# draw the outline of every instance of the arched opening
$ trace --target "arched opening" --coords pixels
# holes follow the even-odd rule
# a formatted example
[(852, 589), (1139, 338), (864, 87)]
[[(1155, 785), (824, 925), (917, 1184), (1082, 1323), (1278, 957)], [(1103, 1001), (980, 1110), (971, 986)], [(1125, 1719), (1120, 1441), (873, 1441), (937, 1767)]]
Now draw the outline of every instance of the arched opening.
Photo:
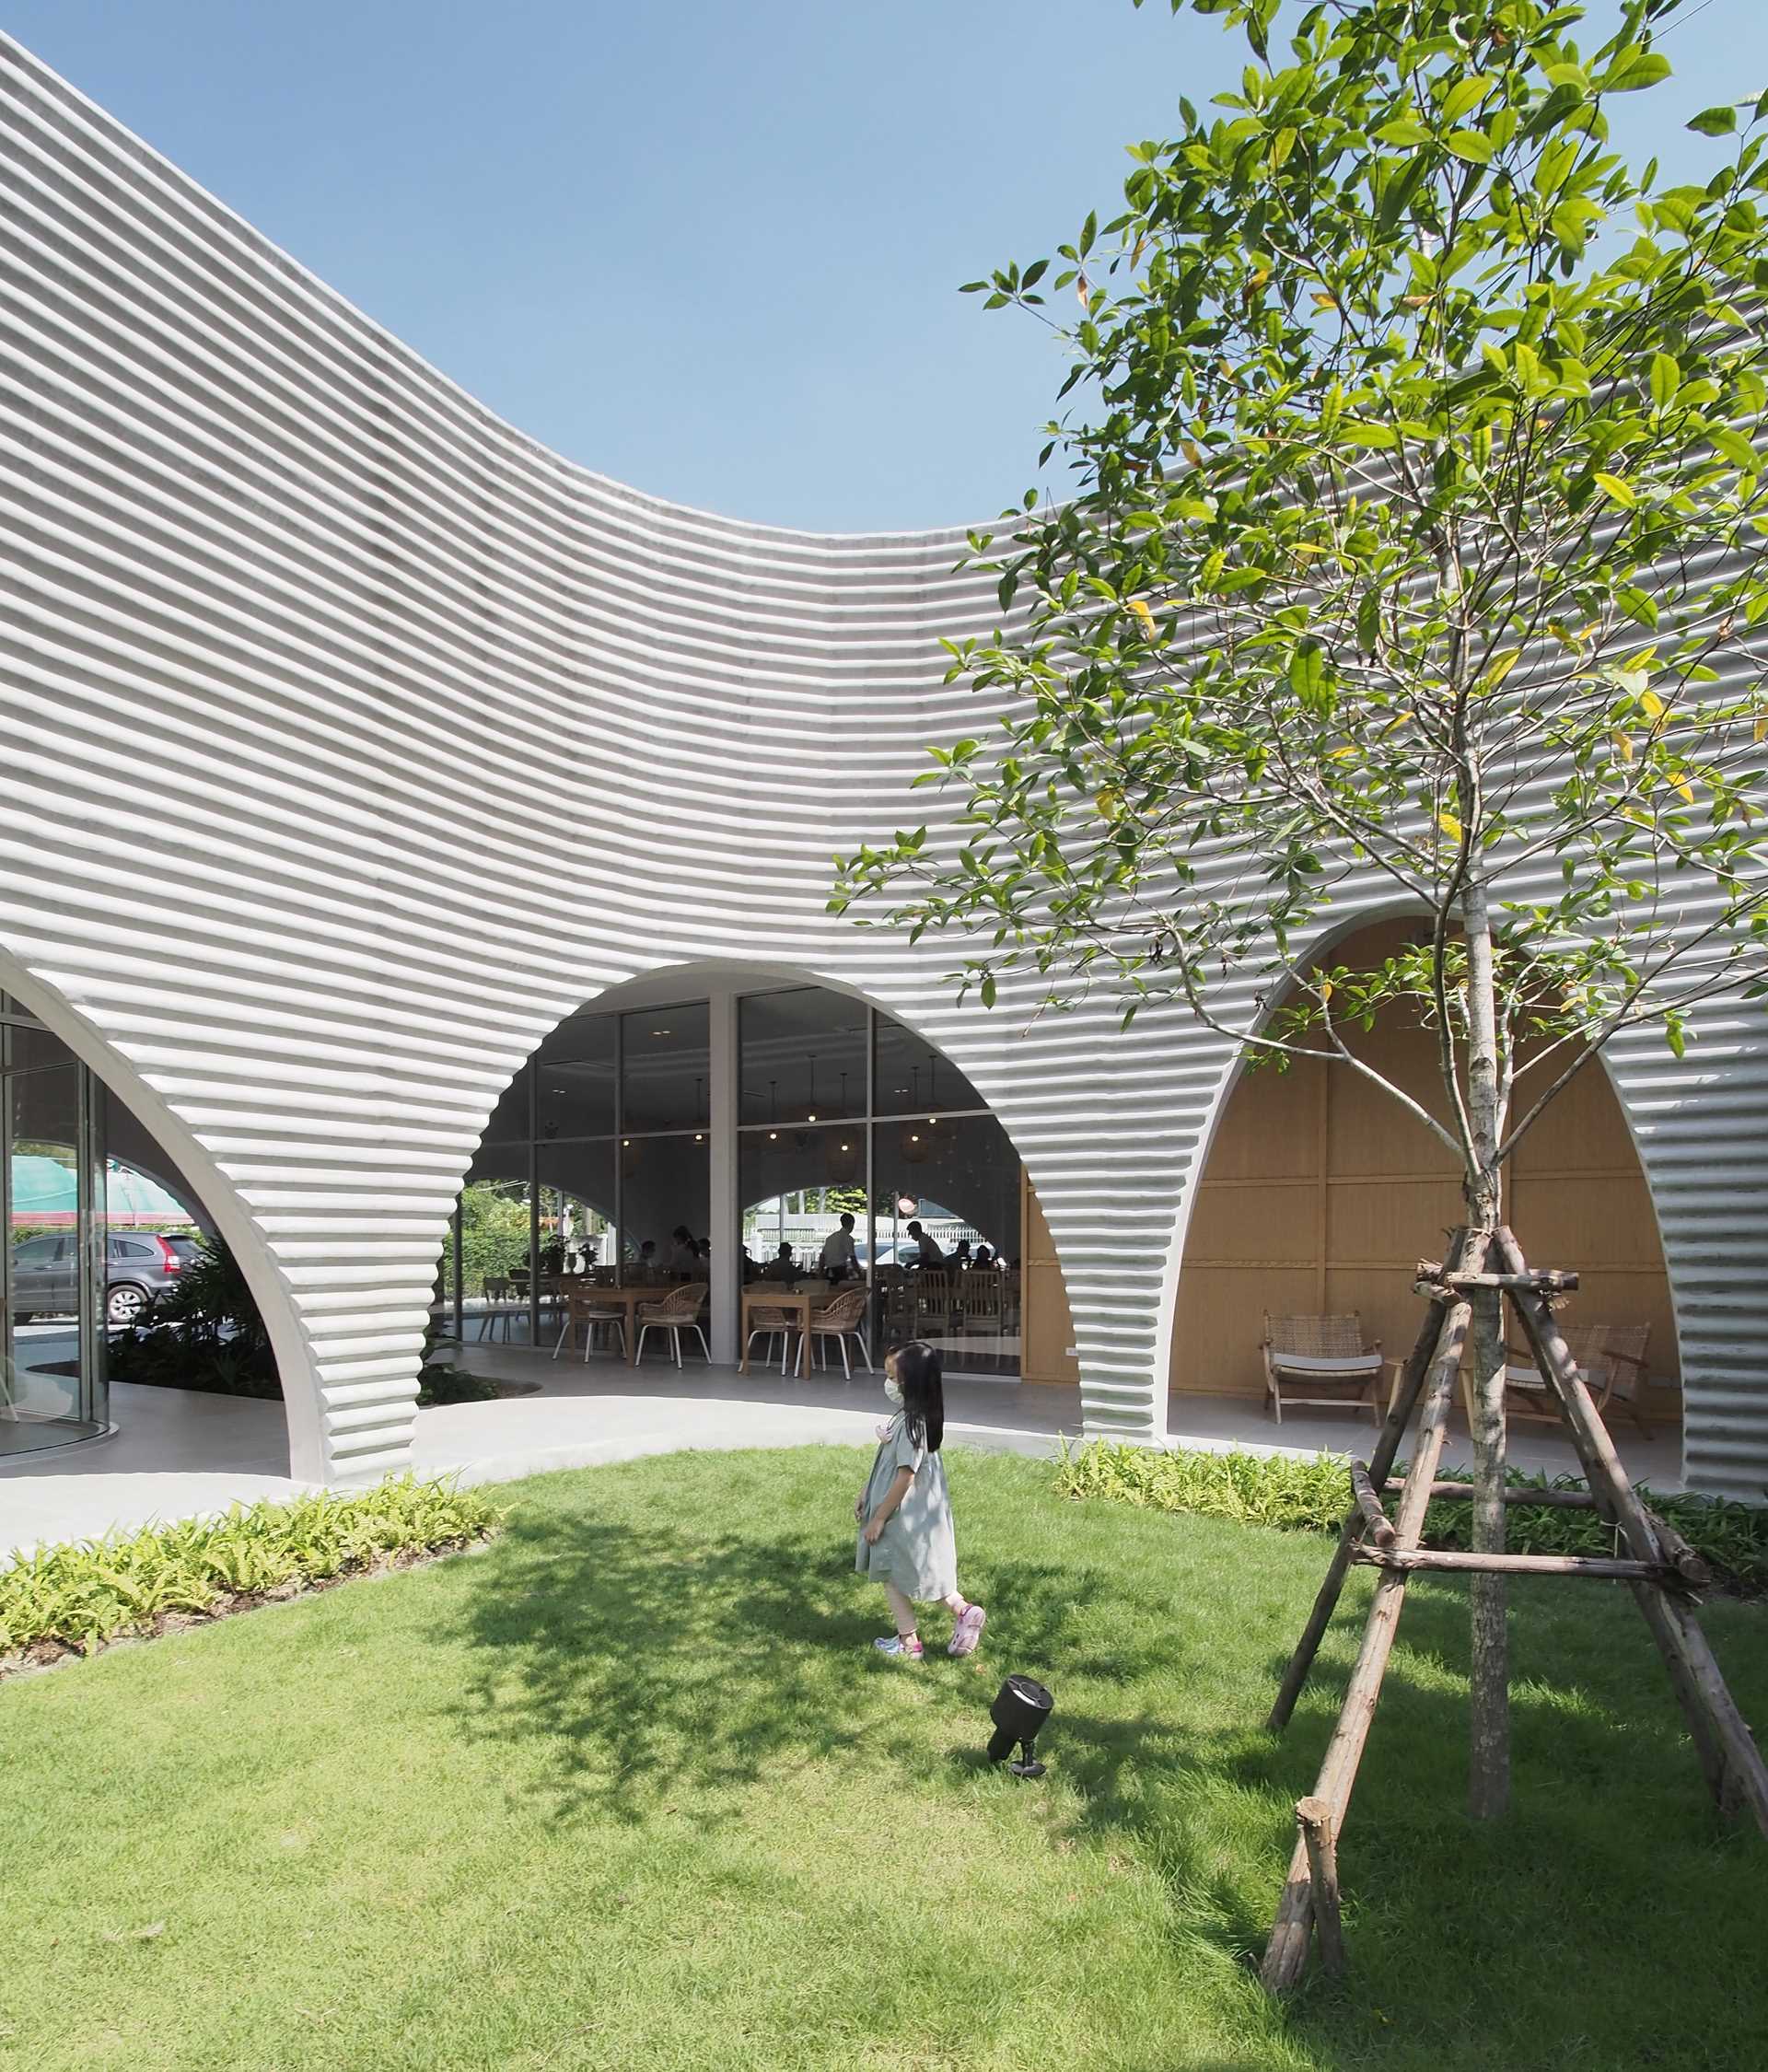
[(1054, 1360), (1028, 1362), (1024, 1270), (1028, 1224), (1042, 1228), (1012, 1140), (971, 1081), (936, 1045), (870, 1000), (783, 972), (723, 965), (654, 974), (599, 996), (552, 1030), (498, 1101), (468, 1173), (439, 1284), (438, 1319), (471, 1366), (479, 1346), (550, 1351), (557, 1344), (573, 1281), (585, 1274), (605, 1287), (708, 1284), (704, 1321), (718, 1360), (735, 1363), (746, 1344), (744, 1293), (786, 1286), (820, 1303), (862, 1286), (874, 1344), (917, 1333), (940, 1343), (951, 1374), (1072, 1381), (1067, 1310), (1047, 1233), (1036, 1262), (1045, 1306), (1038, 1344), (1060, 1346)]
[[(1177, 1294), (1170, 1368), (1170, 1393), (1264, 1397), (1259, 1346), (1263, 1313), (1358, 1311), (1367, 1332), (1394, 1356), (1409, 1351), (1419, 1323), (1411, 1270), (1461, 1217), (1458, 1175), (1445, 1147), (1378, 1088), (1343, 1066), (1302, 1061), (1286, 1071), (1243, 1067), (1226, 1101), (1192, 1202)], [(1678, 1417), (1678, 1349), (1673, 1305), (1649, 1187), (1619, 1101), (1603, 1068), (1594, 1064), (1580, 1074), (1518, 1147), (1508, 1181), (1508, 1216), (1532, 1263), (1578, 1272), (1581, 1287), (1564, 1310), (1564, 1322), (1648, 1325), (1650, 1386), (1645, 1402), (1654, 1427), (1672, 1426)], [(1393, 1010), (1355, 1041), (1360, 1053), (1436, 1116), (1446, 1112), (1433, 1036)], [(1385, 956), (1407, 931), (1404, 920), (1362, 927), (1332, 949), (1332, 962), (1354, 967)]]
[[(0, 994), (0, 1464), (55, 1453), (80, 1441), (120, 1435), (126, 1440), (128, 1470), (244, 1466), (283, 1473), (288, 1453), (283, 1410), (263, 1398), (275, 1391), (275, 1368), (266, 1343), (254, 1387), (241, 1374), (243, 1348), (226, 1321), (214, 1333), (222, 1352), (213, 1374), (165, 1341), (172, 1327), (161, 1321), (200, 1276), (202, 1240), (215, 1230), (212, 1218), (179, 1162), (117, 1091), (17, 995)], [(184, 1406), (192, 1391), (255, 1398), (238, 1418), (192, 1418)], [(219, 1450), (192, 1448), (193, 1427), (219, 1439)]]

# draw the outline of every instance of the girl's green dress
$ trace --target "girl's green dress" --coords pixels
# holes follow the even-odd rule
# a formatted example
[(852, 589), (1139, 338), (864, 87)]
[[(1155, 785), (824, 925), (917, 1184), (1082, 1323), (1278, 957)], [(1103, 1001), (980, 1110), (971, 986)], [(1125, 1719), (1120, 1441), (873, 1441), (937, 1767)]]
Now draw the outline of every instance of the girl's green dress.
[(914, 1443), (907, 1434), (903, 1412), (895, 1414), (876, 1453), (866, 1491), (865, 1507), (867, 1519), (890, 1492), (899, 1468), (910, 1469), (914, 1479), (901, 1505), (886, 1524), (875, 1545), (867, 1545), (862, 1528), (857, 1540), (855, 1571), (880, 1582), (890, 1580), (908, 1599), (923, 1602), (943, 1599), (957, 1589), (954, 1529), (942, 1455)]

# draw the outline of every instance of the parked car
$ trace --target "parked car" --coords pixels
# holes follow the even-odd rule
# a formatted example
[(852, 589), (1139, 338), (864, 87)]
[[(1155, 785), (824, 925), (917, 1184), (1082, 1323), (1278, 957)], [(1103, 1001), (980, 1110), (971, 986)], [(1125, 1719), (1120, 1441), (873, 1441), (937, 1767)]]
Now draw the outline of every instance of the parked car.
[[(895, 1265), (907, 1266), (919, 1260), (919, 1246), (913, 1240), (893, 1242), (886, 1240), (878, 1247), (878, 1264), (885, 1267)], [(863, 1240), (855, 1242), (855, 1258), (863, 1269), (870, 1263), (870, 1246)]]
[[(120, 1328), (135, 1322), (153, 1298), (172, 1285), (196, 1253), (196, 1240), (151, 1232), (133, 1232), (107, 1237), (106, 1321)], [(73, 1232), (46, 1234), (25, 1240), (12, 1252), (12, 1312), (16, 1323), (28, 1323), (37, 1315), (77, 1313), (77, 1240)]]

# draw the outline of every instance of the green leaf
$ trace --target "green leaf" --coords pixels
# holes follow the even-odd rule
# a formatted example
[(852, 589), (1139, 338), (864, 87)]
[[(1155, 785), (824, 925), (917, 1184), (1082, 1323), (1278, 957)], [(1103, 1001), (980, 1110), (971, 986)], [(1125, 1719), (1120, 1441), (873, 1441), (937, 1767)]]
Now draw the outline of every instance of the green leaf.
[(1711, 136), (1722, 135), (1736, 129), (1736, 110), (1728, 105), (1717, 105), (1703, 111), (1684, 125), (1688, 130)]
[(1649, 372), (1649, 388), (1654, 404), (1660, 410), (1667, 408), (1674, 399), (1681, 383), (1681, 370), (1675, 359), (1668, 354), (1660, 351), (1653, 354)]
[(1292, 652), (1288, 665), (1287, 679), (1291, 689), (1303, 704), (1312, 707), (1321, 701), (1326, 683), (1326, 666), (1323, 649), (1318, 640), (1307, 639), (1299, 643)]
[(1714, 448), (1740, 470), (1755, 472), (1761, 464), (1761, 460), (1748, 438), (1735, 430), (1726, 427), (1709, 427), (1706, 436)]
[(1495, 82), (1480, 75), (1459, 81), (1447, 94), (1440, 107), (1441, 120), (1448, 123), (1456, 122), (1484, 98)]
[(1594, 473), (1594, 481), (1614, 503), (1627, 508), (1633, 508), (1637, 503), (1636, 493), (1625, 480), (1611, 473), (1599, 471)]
[(1399, 118), (1381, 125), (1374, 134), (1378, 141), (1398, 147), (1413, 147), (1430, 142), (1431, 132), (1411, 118)]
[(1672, 69), (1669, 61), (1658, 52), (1645, 51), (1635, 44), (1623, 51), (1598, 84), (1601, 92), (1622, 92), (1641, 90), (1655, 85), (1669, 76)]
[(1443, 139), (1444, 146), (1457, 158), (1476, 166), (1489, 165), (1495, 156), (1492, 142), (1485, 136), (1473, 131), (1460, 130), (1451, 133)]

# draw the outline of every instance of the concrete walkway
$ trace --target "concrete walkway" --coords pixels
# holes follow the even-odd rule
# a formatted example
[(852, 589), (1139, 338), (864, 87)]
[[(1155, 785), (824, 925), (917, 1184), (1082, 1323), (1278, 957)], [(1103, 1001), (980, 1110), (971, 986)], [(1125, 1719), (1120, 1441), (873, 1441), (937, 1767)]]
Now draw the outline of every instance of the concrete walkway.
[[(479, 1484), (676, 1450), (826, 1444), (869, 1445), (887, 1408), (878, 1376), (816, 1373), (803, 1382), (766, 1368), (743, 1376), (729, 1368), (652, 1364), (638, 1371), (612, 1359), (551, 1361), (544, 1351), (496, 1345), (469, 1348), (462, 1363), (502, 1381), (540, 1383), (538, 1394), (420, 1411), (414, 1449), (417, 1471)], [(0, 1552), (133, 1529), (152, 1521), (218, 1512), (230, 1504), (293, 1494), (280, 1403), (119, 1384), (112, 1391), (113, 1438), (0, 1462)], [(954, 1379), (946, 1388), (950, 1441), (1035, 1455), (1053, 1455), (1059, 1436), (1079, 1437), (1080, 1407), (1076, 1390)], [(1209, 1449), (1297, 1453), (1367, 1451), (1375, 1429), (1368, 1420), (1332, 1414), (1290, 1418), (1279, 1428), (1244, 1398), (1183, 1398), (1183, 1427), (1173, 1442)], [(1681, 1451), (1674, 1433), (1646, 1442), (1628, 1431), (1615, 1434), (1632, 1473), (1661, 1491), (1677, 1487)], [(1574, 1473), (1570, 1447), (1542, 1428), (1522, 1426), (1513, 1433), (1512, 1461), (1530, 1472)], [(1465, 1463), (1471, 1451), (1459, 1420), (1451, 1428), (1447, 1459)]]

